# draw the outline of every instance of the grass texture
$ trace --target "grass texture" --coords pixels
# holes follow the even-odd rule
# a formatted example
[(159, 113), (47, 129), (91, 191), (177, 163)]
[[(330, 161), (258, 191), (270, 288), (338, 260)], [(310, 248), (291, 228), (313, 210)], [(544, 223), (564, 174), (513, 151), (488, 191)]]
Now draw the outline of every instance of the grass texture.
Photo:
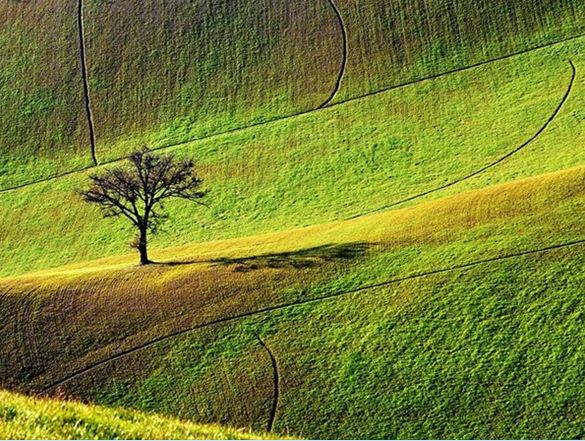
[[(580, 165), (585, 158), (581, 147), (585, 134), (582, 123), (583, 79), (580, 75), (582, 39), (550, 49), (542, 50), (472, 70), (345, 104), (301, 117), (185, 145), (174, 150), (177, 154), (197, 159), (200, 171), (210, 191), (210, 210), (183, 203), (168, 204), (173, 224), (152, 243), (155, 248), (250, 235), (326, 222), (366, 213), (457, 180), (507, 154), (537, 133), (559, 104), (571, 80), (571, 68), (566, 59), (572, 58), (577, 68), (577, 76), (566, 103), (549, 127), (531, 144), (501, 164), (472, 179), (433, 194), (429, 198)], [(126, 252), (132, 234), (124, 229), (122, 221), (102, 220), (96, 210), (83, 204), (74, 191), (86, 185), (87, 178), (81, 173), (64, 178), (0, 194), (0, 222), (4, 227), (0, 235), (0, 274), (13, 275)]]
[[(87, 183), (87, 169), (0, 194), (0, 388), (86, 400), (110, 409), (30, 399), (0, 391), (0, 428), (13, 437), (31, 437), (39, 431), (59, 437), (159, 437), (167, 427), (172, 437), (248, 437), (252, 433), (190, 425), (146, 412), (197, 422), (313, 438), (534, 438), (583, 438), (584, 394), (582, 332), (585, 241), (585, 111), (583, 7), (579, 1), (382, 1), (252, 2), (170, 1), (153, 8), (132, 0), (125, 3), (83, 0), (80, 16), (73, 1), (0, 4), (0, 42), (7, 55), (0, 62), (0, 91), (10, 99), (8, 110), (0, 109), (0, 162), (0, 188), (89, 164), (89, 149), (82, 74), (88, 79), (98, 160), (113, 161), (141, 142), (196, 160), (210, 192), (208, 209), (177, 201), (168, 205), (172, 223), (151, 242), (154, 265), (140, 269), (125, 244), (133, 238), (120, 219), (104, 220), (75, 193)], [(86, 51), (86, 72), (79, 72), (79, 36)], [(31, 30), (57, 25), (61, 39)], [(31, 119), (13, 123), (15, 109)], [(424, 77), (433, 77), (397, 88), (392, 86)]]
[[(1, 281), (2, 334), (7, 336), (1, 355), (7, 362), (1, 376), (4, 385), (30, 391), (61, 392), (111, 405), (123, 405), (206, 422), (211, 421), (264, 430), (268, 422), (273, 390), (270, 362), (255, 336), (262, 335), (276, 354), (301, 370), (292, 376), (281, 366), (283, 386), (275, 430), (309, 437), (364, 436), (371, 437), (458, 436), (465, 427), (469, 436), (517, 436), (506, 423), (490, 432), (480, 432), (464, 418), (456, 428), (457, 417), (444, 416), (428, 427), (415, 420), (399, 432), (403, 420), (392, 395), (380, 392), (381, 411), (393, 413), (391, 429), (376, 419), (362, 420), (357, 416), (369, 398), (356, 392), (356, 415), (349, 417), (343, 429), (323, 423), (320, 411), (333, 420), (345, 418), (345, 408), (334, 404), (351, 403), (345, 390), (318, 409), (300, 398), (317, 389), (334, 395), (329, 382), (330, 364), (346, 353), (340, 348), (320, 351), (324, 377), (307, 383), (301, 381), (313, 368), (310, 360), (290, 355), (273, 337), (282, 335), (282, 344), (295, 346), (293, 334), (316, 339), (331, 330), (330, 343), (334, 345), (337, 331), (351, 340), (353, 322), (359, 314), (360, 323), (372, 314), (372, 327), (380, 322), (386, 295), (372, 295), (376, 290), (397, 292), (399, 306), (411, 295), (423, 301), (426, 291), (448, 297), (439, 304), (471, 301), (471, 311), (499, 324), (491, 304), (513, 313), (515, 303), (536, 290), (564, 305), (572, 297), (579, 303), (583, 244), (557, 249), (551, 247), (583, 240), (584, 169), (578, 168), (453, 196), (413, 207), (284, 233), (167, 250), (154, 257), (165, 263), (141, 271), (133, 265), (133, 256), (119, 257)], [(430, 319), (442, 310), (429, 301), (430, 312), (396, 310), (397, 319), (428, 326), (438, 333), (452, 331), (452, 321)], [(380, 355), (375, 349), (395, 333), (381, 330), (370, 352), (362, 352), (366, 372)], [(422, 404), (415, 399), (434, 385), (423, 385), (403, 406), (422, 406), (422, 414), (441, 403), (442, 396)], [(525, 424), (527, 436), (540, 436), (539, 425), (517, 413), (511, 413)], [(478, 359), (472, 350), (457, 365), (473, 365)], [(491, 352), (483, 362), (507, 372)], [(562, 433), (567, 436), (579, 427), (579, 420), (570, 420)], [(472, 382), (470, 388), (480, 400), (486, 399), (479, 384)], [(334, 317), (336, 308), (351, 308), (343, 320)], [(309, 409), (318, 422), (305, 422), (302, 409)], [(500, 291), (517, 290), (519, 297), (511, 303), (510, 294), (500, 297)], [(471, 315), (460, 318), (473, 330), (478, 325)], [(527, 330), (527, 336), (544, 326), (540, 321)], [(434, 363), (420, 367), (432, 378)], [(481, 306), (467, 298), (479, 291)], [(548, 289), (553, 274), (564, 276)], [(370, 387), (385, 390), (381, 378)], [(513, 255), (541, 248), (536, 255)], [(487, 331), (480, 336), (489, 343), (493, 335)], [(467, 417), (488, 418), (470, 410)], [(221, 337), (223, 326), (236, 326)], [(408, 337), (409, 327), (395, 335)], [(521, 386), (512, 379), (506, 389)], [(536, 311), (545, 318), (549, 311)], [(350, 387), (341, 380), (339, 387)]]
[(275, 439), (271, 436), (251, 433), (246, 431), (231, 429), (215, 425), (199, 425), (157, 415), (122, 409), (112, 409), (78, 403), (26, 397), (5, 391), (0, 391), (0, 438), (5, 439), (171, 439)]
[[(3, 2), (0, 6), (1, 29), (0, 95), (6, 98), (0, 111), (0, 189), (91, 165), (89, 126), (85, 105), (91, 108), (98, 160), (105, 161), (119, 157), (142, 142), (155, 147), (175, 144), (212, 134), (318, 108), (332, 96), (337, 102), (419, 79), (584, 34), (585, 9), (579, 0), (513, 0), (505, 2), (424, 0), (391, 2), (342, 0), (335, 2), (339, 18), (329, 0), (249, 3), (235, 6), (231, 1), (190, 0), (148, 5), (136, 0), (119, 3), (96, 0), (66, 1)], [(87, 78), (90, 103), (86, 102), (83, 91), (83, 75)], [(81, 62), (82, 46), (86, 55), (85, 67)]]

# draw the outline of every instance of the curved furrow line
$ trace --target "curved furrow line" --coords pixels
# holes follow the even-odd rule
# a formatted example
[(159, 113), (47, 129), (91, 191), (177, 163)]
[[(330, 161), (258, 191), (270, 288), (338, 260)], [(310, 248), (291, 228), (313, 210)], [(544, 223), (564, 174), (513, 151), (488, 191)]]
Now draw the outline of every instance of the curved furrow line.
[(78, 0), (78, 8), (77, 12), (78, 20), (80, 59), (84, 96), (85, 108), (88, 123), (90, 142), (91, 157), (94, 166), (98, 166), (98, 161), (96, 155), (96, 145), (95, 128), (91, 104), (90, 87), (88, 75), (85, 37), (84, 16), (84, 7), (83, 0)]
[(537, 255), (556, 250), (585, 245), (585, 239), (560, 244), (552, 245), (542, 248), (524, 251), (500, 256), (456, 265), (449, 267), (417, 273), (377, 283), (340, 291), (333, 292), (318, 297), (272, 306), (219, 319), (161, 336), (93, 363), (66, 376), (40, 389), (39, 393), (46, 394), (50, 391), (112, 362), (118, 361), (132, 354), (139, 352), (156, 344), (176, 337), (185, 335), (191, 332), (219, 324), (224, 324), (276, 311), (338, 298), (351, 294), (393, 285), (406, 281), (419, 279), (431, 276), (460, 270), (464, 270), (479, 266), (512, 259), (520, 257)]
[(88, 166), (82, 167), (61, 173), (53, 175), (30, 182), (3, 189), (0, 190), (0, 193), (5, 193), (21, 189), (51, 181), (58, 180), (65, 177), (86, 171), (87, 171), (96, 167), (95, 165), (90, 165)]
[(339, 91), (346, 71), (348, 60), (348, 33), (340, 10), (334, 0), (327, 0), (335, 14), (339, 25), (342, 38), (342, 60), (339, 73), (336, 82), (335, 86), (331, 94), (324, 103), (320, 105), (318, 109), (321, 109), (329, 105), (335, 97)]
[(417, 194), (381, 207), (374, 209), (343, 219), (348, 220), (355, 219), (370, 214), (387, 210), (448, 188), (475, 177), (499, 165), (525, 148), (537, 140), (546, 130), (559, 114), (569, 98), (572, 91), (577, 74), (576, 67), (573, 62), (569, 60), (572, 72), (570, 81), (566, 91), (558, 105), (551, 116), (547, 119), (543, 126), (531, 137), (523, 143), (496, 160), (467, 175), (437, 187)]
[[(357, 101), (393, 90), (414, 85), (420, 83), (433, 80), (452, 74), (471, 70), (486, 65), (538, 50), (562, 44), (585, 37), (585, 33), (580, 35), (563, 39), (550, 43), (496, 58), (441, 73), (392, 86), (362, 95), (335, 102), (326, 106), (327, 110), (350, 102)], [(264, 126), (268, 126), (304, 115), (312, 114), (325, 109), (323, 108), (317, 108), (306, 111), (298, 112), (265, 121), (261, 121), (200, 137), (176, 143), (162, 145), (162, 146), (151, 148), (154, 151), (158, 151), (183, 146), (195, 142), (240, 132), (257, 127)], [(45, 182), (58, 179), (70, 175), (83, 172), (96, 166), (94, 165), (56, 174), (30, 182), (0, 189), (0, 194), (24, 188)], [(100, 161), (99, 166), (111, 164), (127, 159), (128, 155), (106, 161)]]
[(266, 352), (270, 359), (273, 371), (273, 398), (268, 422), (266, 432), (271, 433), (273, 429), (276, 417), (276, 413), (278, 408), (278, 403), (280, 392), (280, 377), (278, 365), (275, 355), (272, 351), (259, 335), (255, 335), (260, 344)]

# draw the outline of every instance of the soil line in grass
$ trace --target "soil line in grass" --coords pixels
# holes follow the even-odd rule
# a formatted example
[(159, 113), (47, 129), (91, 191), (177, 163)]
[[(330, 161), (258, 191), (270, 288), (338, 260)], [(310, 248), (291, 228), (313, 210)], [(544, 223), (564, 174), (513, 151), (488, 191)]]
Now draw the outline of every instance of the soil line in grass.
[(343, 219), (344, 220), (349, 220), (361, 217), (370, 214), (390, 209), (406, 203), (443, 190), (475, 177), (499, 165), (511, 157), (530, 145), (537, 140), (556, 118), (569, 98), (573, 88), (577, 73), (576, 67), (570, 59), (569, 62), (571, 69), (571, 78), (565, 93), (553, 113), (546, 121), (542, 127), (531, 137), (523, 143), (496, 160), (465, 176), (424, 192), (413, 195), (399, 201)]
[(94, 166), (98, 166), (98, 161), (96, 155), (96, 146), (95, 129), (91, 104), (90, 87), (88, 75), (86, 51), (85, 39), (84, 14), (84, 5), (83, 0), (78, 0), (78, 8), (77, 12), (78, 18), (79, 43), (80, 53), (80, 61), (83, 85), (85, 109), (88, 122), (88, 127), (89, 131), (91, 156)]
[(52, 390), (108, 364), (122, 359), (161, 342), (198, 330), (212, 326), (227, 323), (276, 311), (338, 298), (351, 294), (388, 286), (406, 281), (413, 280), (460, 270), (464, 270), (478, 266), (525, 256), (534, 256), (552, 251), (584, 245), (585, 239), (553, 245), (537, 249), (523, 251), (491, 258), (469, 262), (439, 269), (416, 273), (401, 277), (392, 279), (374, 284), (365, 285), (351, 289), (333, 292), (321, 296), (289, 303), (272, 306), (219, 319), (161, 336), (139, 345), (93, 363), (66, 376), (40, 389), (40, 393), (47, 394)]
[(319, 106), (319, 110), (329, 105), (335, 97), (339, 91), (345, 74), (348, 60), (348, 34), (342, 14), (334, 0), (327, 0), (335, 14), (339, 25), (342, 42), (342, 57), (339, 74), (338, 75), (335, 86), (331, 94), (324, 103)]
[[(421, 78), (382, 89), (362, 95), (350, 98), (327, 105), (326, 108), (329, 109), (350, 102), (356, 101), (393, 90), (423, 82), (436, 79), (448, 75), (469, 70), (503, 60), (541, 49), (554, 46), (585, 37), (585, 33), (580, 35), (571, 37), (503, 56), (434, 75)], [(306, 111), (294, 113), (266, 121), (262, 121), (234, 128), (204, 136), (176, 143), (168, 144), (151, 148), (154, 151), (158, 151), (178, 147), (195, 142), (244, 131), (252, 128), (274, 124), (297, 117), (314, 113), (325, 109), (320, 107)], [(40, 183), (58, 179), (73, 174), (83, 172), (92, 166), (57, 174), (37, 180), (2, 189), (0, 189), (0, 193), (12, 191), (20, 189)], [(121, 161), (129, 157), (125, 156), (105, 161), (100, 162), (99, 166), (106, 165)]]
[(280, 377), (278, 365), (276, 358), (274, 354), (270, 348), (262, 339), (259, 335), (255, 335), (259, 343), (266, 352), (270, 359), (273, 371), (273, 398), (269, 418), (267, 425), (267, 432), (270, 433), (273, 431), (274, 423), (276, 418), (276, 414), (278, 406), (278, 402), (280, 393)]

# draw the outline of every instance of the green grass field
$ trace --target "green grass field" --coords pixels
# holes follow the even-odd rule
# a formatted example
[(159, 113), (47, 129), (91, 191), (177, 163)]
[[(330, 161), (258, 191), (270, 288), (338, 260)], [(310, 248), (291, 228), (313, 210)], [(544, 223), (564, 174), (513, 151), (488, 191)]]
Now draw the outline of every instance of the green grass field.
[[(570, 93), (559, 114), (545, 131), (531, 144), (506, 161), (478, 176), (429, 196), (433, 197), (580, 165), (585, 158), (582, 143), (585, 136), (580, 108), (585, 92), (580, 74), (582, 39), (577, 41), (524, 55), (490, 65), (345, 104), (307, 115), (181, 146), (171, 151), (197, 158), (202, 175), (210, 189), (210, 210), (180, 202), (170, 204), (174, 225), (156, 239), (155, 247), (171, 246), (275, 231), (335, 220), (370, 212), (461, 178), (499, 159), (534, 136), (556, 110), (571, 83), (572, 71), (567, 59), (571, 58), (577, 67), (577, 74)], [(12, 275), (125, 252), (131, 237), (121, 221), (102, 221), (94, 208), (85, 206), (74, 192), (87, 182), (86, 173), (79, 174), (2, 194), (0, 201), (0, 221), (4, 227), (0, 252), (0, 274)]]
[[(585, 3), (574, 1), (378, 1), (256, 2), (241, 7), (232, 2), (172, 1), (156, 8), (136, 1), (121, 3), (90, 0), (75, 2), (0, 4), (0, 46), (10, 49), (0, 64), (0, 91), (9, 103), (0, 115), (0, 241), (0, 389), (0, 427), (0, 437), (127, 438), (255, 437), (257, 432), (304, 438), (435, 439), (583, 438), (585, 406), (582, 339), (585, 249), (585, 36)], [(141, 142), (195, 161), (209, 191), (208, 208), (175, 200), (167, 205), (171, 219), (151, 243), (151, 257), (158, 263), (142, 269), (127, 245), (134, 236), (121, 219), (104, 219), (76, 193), (88, 183), (88, 175), (111, 165)], [(74, 171), (92, 164), (83, 82), (88, 81), (98, 167)], [(32, 399), (14, 393), (69, 397), (92, 405)], [(33, 29), (53, 27), (64, 35), (55, 41)], [(85, 51), (85, 71), (80, 70), (79, 37)]]
[[(362, 96), (386, 88), (585, 34), (585, 8), (580, 0), (514, 0), (499, 4), (473, 1), (418, 0), (389, 3), (377, 0), (365, 4), (351, 0), (337, 1), (341, 22), (329, 0), (278, 2), (269, 1), (235, 6), (227, 0), (212, 2), (208, 0), (173, 1), (154, 6), (127, 0), (122, 7), (113, 1), (83, 0), (81, 10), (75, 0), (37, 0), (33, 2), (4, 2), (0, 7), (0, 46), (4, 55), (0, 61), (0, 95), (4, 98), (0, 116), (0, 188), (7, 188), (91, 165), (91, 141), (81, 74), (87, 77), (97, 159), (103, 162), (122, 156), (140, 142), (155, 146), (172, 145), (227, 130), (316, 109), (332, 98), (334, 102)], [(82, 73), (80, 46), (85, 48), (86, 67)], [(340, 73), (344, 76), (334, 96)], [(84, 25), (80, 34), (79, 17)], [(60, 34), (52, 39), (55, 28)]]

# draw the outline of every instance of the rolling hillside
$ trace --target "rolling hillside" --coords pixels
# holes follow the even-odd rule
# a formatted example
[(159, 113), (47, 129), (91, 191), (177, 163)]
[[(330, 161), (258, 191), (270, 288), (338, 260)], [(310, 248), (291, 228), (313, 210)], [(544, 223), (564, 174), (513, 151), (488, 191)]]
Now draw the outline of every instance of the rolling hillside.
[(0, 112), (0, 188), (7, 188), (120, 157), (139, 142), (154, 147), (172, 145), (208, 135), (312, 110), (336, 102), (373, 93), (387, 88), (579, 36), (585, 32), (585, 7), (580, 0), (511, 0), (507, 2), (423, 0), (388, 3), (384, 1), (318, 0), (313, 2), (264, 0), (243, 6), (227, 0), (213, 2), (208, 0), (172, 1), (157, 5), (136, 1), (113, 2), (98, 0), (36, 0), (28, 2), (3, 2), (0, 6), (0, 47), (4, 55), (0, 63), (0, 93), (4, 104)]
[[(574, 41), (444, 77), (343, 104), (317, 112), (184, 145), (169, 151), (197, 158), (202, 175), (211, 191), (209, 210), (183, 203), (169, 204), (174, 225), (156, 239), (155, 247), (169, 246), (282, 230), (356, 216), (397, 206), (402, 201), (412, 203), (450, 193), (581, 165), (585, 161), (583, 116), (580, 106), (585, 96), (584, 77), (578, 73), (583, 61), (581, 54), (585, 38)], [(4, 227), (0, 252), (0, 275), (11, 275), (126, 252), (129, 232), (121, 230), (117, 221), (101, 221), (96, 210), (83, 204), (75, 192), (87, 183), (86, 172), (0, 194), (0, 221)]]
[[(236, 436), (230, 429), (206, 429), (166, 418), (310, 438), (546, 438), (584, 438), (585, 388), (583, 339), (585, 238), (585, 3), (578, 0), (441, 1), (326, 0), (311, 2), (170, 1), (161, 6), (139, 1), (38, 1), (0, 3), (0, 43), (9, 55), (0, 61), (0, 91), (10, 105), (0, 109), (0, 353), (0, 388), (26, 394), (71, 397), (109, 408), (41, 402), (3, 392), (0, 396), (23, 406), (111, 420), (123, 436), (160, 437), (156, 422), (137, 433), (124, 416), (172, 424), (175, 437)], [(133, 235), (120, 219), (103, 219), (77, 195), (92, 171), (105, 169), (141, 143), (195, 161), (209, 191), (209, 209), (180, 201), (168, 203), (171, 220), (151, 244), (155, 265), (139, 268), (127, 245)], [(22, 431), (0, 409), (0, 433), (31, 435), (35, 429), (29, 419)], [(54, 436), (94, 436), (92, 432), (73, 432), (64, 413), (57, 413)], [(54, 28), (63, 34), (57, 39), (32, 30)]]

